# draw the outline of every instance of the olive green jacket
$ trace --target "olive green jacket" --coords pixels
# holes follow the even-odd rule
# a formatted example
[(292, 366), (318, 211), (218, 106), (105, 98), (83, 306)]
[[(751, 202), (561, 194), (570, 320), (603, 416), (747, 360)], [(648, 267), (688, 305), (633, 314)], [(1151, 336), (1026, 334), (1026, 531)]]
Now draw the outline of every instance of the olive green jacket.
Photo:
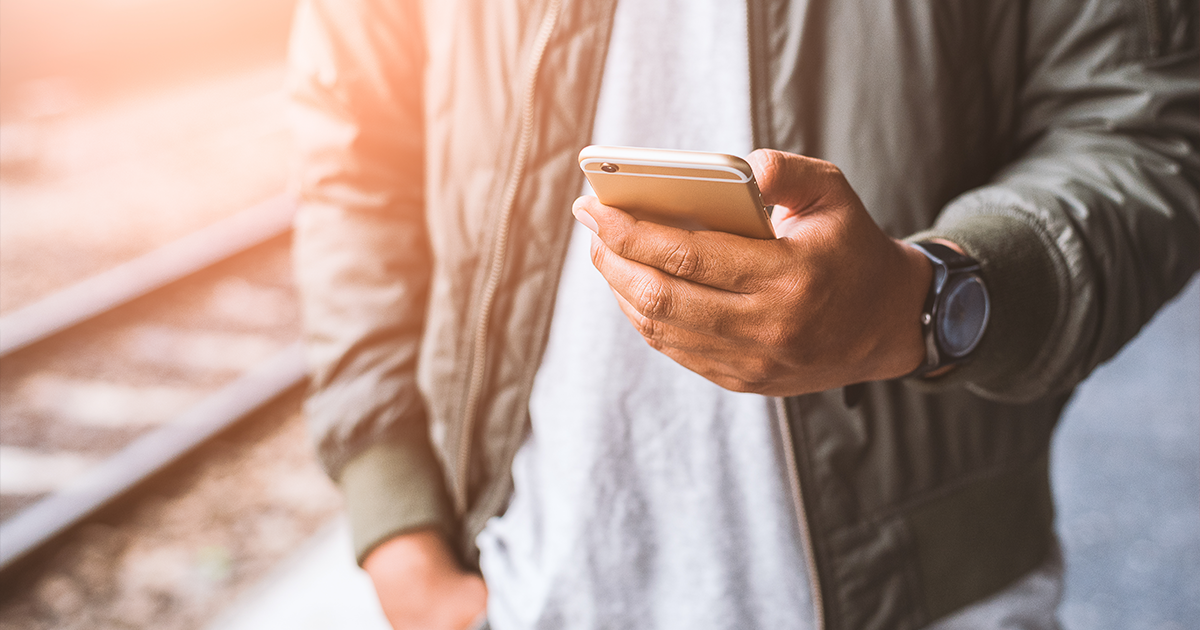
[[(819, 157), (838, 164), (878, 223), (891, 235), (937, 234), (953, 240), (980, 261), (995, 305), (989, 329), (972, 363), (939, 382), (872, 382), (861, 404), (848, 409), (838, 391), (781, 400), (794, 458), (795, 491), (821, 625), (828, 628), (916, 628), (998, 590), (1044, 560), (1053, 527), (1046, 458), (1054, 424), (1073, 387), (1125, 343), (1200, 265), (1200, 114), (1196, 3), (1170, 0), (855, 2), (766, 0), (748, 3), (752, 118), (755, 144)], [(299, 158), (296, 181), (303, 200), (295, 231), (295, 263), (303, 300), (313, 387), (306, 407), (324, 464), (344, 490), (360, 559), (382, 540), (415, 528), (440, 527), (469, 565), (476, 561), (473, 539), (488, 518), (503, 511), (512, 488), (510, 464), (527, 431), (530, 388), (542, 354), (572, 220), (569, 208), (583, 182), (574, 157), (589, 140), (615, 0), (306, 0), (296, 16), (290, 84)]]

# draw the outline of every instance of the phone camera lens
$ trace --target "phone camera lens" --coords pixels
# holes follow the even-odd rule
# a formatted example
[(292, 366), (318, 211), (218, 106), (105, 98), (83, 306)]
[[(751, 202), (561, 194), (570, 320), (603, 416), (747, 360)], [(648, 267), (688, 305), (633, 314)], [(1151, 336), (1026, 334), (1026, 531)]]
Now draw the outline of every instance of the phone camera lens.
[(600, 167), (601, 170), (607, 173), (614, 173), (619, 170), (619, 166), (609, 163), (602, 163)]

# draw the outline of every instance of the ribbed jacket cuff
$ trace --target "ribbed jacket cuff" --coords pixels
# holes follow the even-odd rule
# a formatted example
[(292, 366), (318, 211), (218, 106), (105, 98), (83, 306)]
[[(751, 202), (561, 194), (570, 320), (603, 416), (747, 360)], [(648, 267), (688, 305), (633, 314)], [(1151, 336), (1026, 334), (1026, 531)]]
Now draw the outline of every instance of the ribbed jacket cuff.
[(350, 523), (355, 554), (359, 564), (379, 545), (396, 536), (407, 532), (431, 528), (439, 530), (448, 541), (453, 540), (456, 532), (452, 508), (446, 492), (440, 467), (427, 444), (386, 442), (373, 445), (349, 461), (342, 471), (338, 481), (343, 493)]
[(968, 385), (982, 395), (1001, 398), (1031, 365), (1045, 343), (1055, 321), (1059, 289), (1054, 266), (1043, 241), (1034, 227), (1012, 216), (998, 215), (961, 216), (956, 220), (940, 223), (931, 230), (916, 234), (906, 239), (911, 242), (940, 238), (957, 244), (981, 265), (981, 273), (991, 298), (991, 312), (988, 329), (969, 362), (935, 379), (911, 379), (918, 388), (936, 390), (947, 386)]

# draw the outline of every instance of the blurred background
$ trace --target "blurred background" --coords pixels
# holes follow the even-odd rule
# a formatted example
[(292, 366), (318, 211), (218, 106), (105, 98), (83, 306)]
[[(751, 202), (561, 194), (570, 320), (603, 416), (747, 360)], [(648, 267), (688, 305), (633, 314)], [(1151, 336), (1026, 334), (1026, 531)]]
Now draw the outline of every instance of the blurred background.
[[(299, 330), (288, 256), (287, 137), (282, 91), (285, 46), (294, 0), (0, 0), (0, 547), (3, 557), (0, 628), (375, 628), (383, 624), (365, 577), (353, 566), (338, 497), (314, 460), (298, 410), (303, 384), (295, 345)], [(1101, 368), (1077, 393), (1055, 443), (1055, 488), (1069, 573), (1063, 620), (1068, 630), (1184, 630), (1200, 617), (1200, 293), (1196, 280), (1117, 359)]]
[[(0, 120), (4, 121), (0, 154), (4, 185), (3, 274), (0, 283), (0, 309), (11, 310), (108, 265), (127, 260), (280, 191), (284, 182), (286, 142), (280, 97), (283, 58), (293, 0), (0, 0)], [(35, 257), (23, 244), (35, 239), (43, 244)]]
[[(336, 492), (315, 463), (299, 413), (298, 356), (288, 351), (299, 333), (288, 255), (286, 180), (288, 141), (282, 92), (285, 50), (294, 0), (0, 0), (0, 517), (4, 565), (0, 628), (200, 628), (214, 623), (219, 614), (330, 525), (340, 506)], [(332, 556), (358, 587), (347, 549)], [(112, 499), (100, 510), (83, 509), (98, 494)], [(48, 538), (49, 530), (66, 525), (66, 534)]]

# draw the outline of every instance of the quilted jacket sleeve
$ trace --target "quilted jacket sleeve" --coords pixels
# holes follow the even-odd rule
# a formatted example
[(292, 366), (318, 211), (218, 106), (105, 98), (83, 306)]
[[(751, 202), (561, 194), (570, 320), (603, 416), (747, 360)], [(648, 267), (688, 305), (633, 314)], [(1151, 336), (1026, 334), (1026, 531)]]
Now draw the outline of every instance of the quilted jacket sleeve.
[(1067, 391), (1131, 339), (1160, 306), (1180, 291), (1200, 263), (1200, 69), (1197, 62), (1197, 11), (1195, 2), (1092, 0), (1088, 2), (1028, 3), (1024, 85), (1019, 95), (1021, 155), (988, 184), (954, 200), (944, 209), (932, 230), (912, 238), (939, 236), (955, 241), (980, 261), (994, 301), (993, 320), (973, 362), (941, 379), (944, 384), (963, 383), (980, 395), (1003, 401), (1020, 402)]
[(291, 45), (289, 88), (298, 161), (293, 172), (302, 202), (294, 232), (294, 261), (301, 297), (312, 382), (305, 408), (323, 465), (343, 489), (360, 562), (378, 543), (404, 531), (435, 526), (452, 535), (453, 519), (439, 466), (430, 446), (423, 402), (416, 384), (415, 372), (431, 266), (423, 212), (424, 167), (422, 74), (425, 54), (419, 2), (304, 0), (298, 8)]

